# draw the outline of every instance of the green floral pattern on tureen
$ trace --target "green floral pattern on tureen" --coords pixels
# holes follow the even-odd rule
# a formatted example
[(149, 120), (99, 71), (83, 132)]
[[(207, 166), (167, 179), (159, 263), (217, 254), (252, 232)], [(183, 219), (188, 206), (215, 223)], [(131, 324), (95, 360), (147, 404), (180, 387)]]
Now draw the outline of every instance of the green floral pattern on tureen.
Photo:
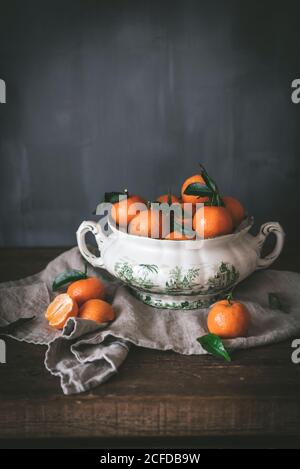
[[(205, 284), (201, 285), (199, 278), (201, 271), (201, 267), (191, 267), (185, 270), (182, 266), (177, 266), (169, 270), (165, 284), (164, 293), (171, 295), (192, 295), (196, 293), (204, 295), (208, 295), (231, 289), (238, 279), (239, 274), (235, 267), (229, 263), (221, 262), (216, 271), (215, 275), (209, 277)], [(130, 286), (134, 288), (150, 291), (157, 291), (159, 284), (155, 281), (159, 271), (158, 265), (152, 264), (133, 264), (126, 260), (122, 261), (118, 261), (115, 265), (115, 271), (118, 277)]]

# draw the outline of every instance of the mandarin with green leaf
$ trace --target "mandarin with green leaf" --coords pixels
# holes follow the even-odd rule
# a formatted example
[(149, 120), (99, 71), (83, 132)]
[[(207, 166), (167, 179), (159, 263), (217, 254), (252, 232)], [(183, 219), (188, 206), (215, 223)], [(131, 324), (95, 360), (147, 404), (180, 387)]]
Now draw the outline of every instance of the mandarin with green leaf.
[(196, 195), (189, 195), (185, 193), (186, 190), (188, 186), (194, 183), (198, 183), (204, 185), (205, 185), (205, 182), (203, 178), (200, 174), (196, 174), (186, 179), (183, 184), (181, 190), (181, 194), (182, 202), (186, 203), (190, 203), (194, 204), (204, 202), (206, 202), (210, 199), (207, 197), (200, 197)]

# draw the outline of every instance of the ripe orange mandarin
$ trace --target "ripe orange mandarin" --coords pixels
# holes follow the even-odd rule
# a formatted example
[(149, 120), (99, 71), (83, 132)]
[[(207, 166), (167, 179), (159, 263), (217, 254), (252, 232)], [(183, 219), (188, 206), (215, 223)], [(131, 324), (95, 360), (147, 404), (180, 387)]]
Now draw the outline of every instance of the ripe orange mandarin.
[(234, 300), (227, 301), (227, 299), (219, 301), (212, 306), (208, 314), (207, 323), (209, 332), (217, 335), (222, 338), (228, 339), (232, 338), (245, 336), (249, 327), (250, 321), (250, 313), (244, 304)]
[(114, 320), (115, 316), (114, 310), (110, 304), (102, 300), (98, 299), (90, 299), (82, 305), (79, 311), (79, 317), (82, 319), (86, 319), (95, 321), (99, 323), (103, 323)]
[(126, 227), (139, 211), (146, 209), (146, 201), (138, 195), (133, 195), (113, 204), (111, 212), (111, 216), (117, 225), (124, 227)]
[(95, 277), (88, 277), (90, 278), (78, 280), (74, 282), (68, 287), (67, 292), (71, 298), (77, 302), (79, 306), (85, 302), (90, 299), (94, 299), (96, 298), (103, 299), (105, 295), (105, 289), (104, 285), (101, 280)]
[(245, 210), (242, 204), (237, 199), (230, 196), (223, 196), (222, 199), (224, 203), (226, 208), (229, 212), (232, 218), (234, 228), (238, 227), (244, 218), (245, 216)]
[(231, 233), (233, 229), (233, 224), (232, 219), (227, 209), (223, 207), (219, 206), (203, 206), (197, 210), (193, 218), (193, 228), (196, 232), (199, 237), (204, 238), (211, 238)]
[(190, 177), (185, 180), (182, 186), (181, 191), (182, 202), (187, 203), (194, 203), (192, 204), (209, 201), (208, 200), (210, 199), (207, 197), (200, 197), (192, 195), (188, 195), (184, 193), (186, 189), (190, 184), (198, 182), (198, 183), (206, 185), (205, 184), (205, 182), (202, 176), (198, 174), (197, 174)]
[(156, 238), (162, 238), (164, 233), (165, 229), (167, 229), (167, 219), (160, 210), (152, 209), (150, 208), (145, 211), (141, 212), (133, 218), (128, 227), (128, 232), (133, 235), (149, 237)]

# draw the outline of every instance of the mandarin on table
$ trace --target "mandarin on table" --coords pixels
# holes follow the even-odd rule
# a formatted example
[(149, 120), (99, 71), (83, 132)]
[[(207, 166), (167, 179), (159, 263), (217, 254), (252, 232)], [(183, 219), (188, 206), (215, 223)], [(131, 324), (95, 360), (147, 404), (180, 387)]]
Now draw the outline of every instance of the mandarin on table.
[(75, 300), (72, 299), (68, 294), (64, 293), (57, 296), (54, 299), (49, 305), (46, 311), (45, 316), (48, 321), (49, 321), (49, 325), (57, 329), (62, 329), (67, 321), (71, 317), (76, 317), (78, 314), (78, 306)]
[(224, 203), (225, 207), (229, 212), (232, 218), (234, 228), (238, 227), (244, 218), (245, 218), (246, 212), (243, 206), (240, 202), (240, 201), (233, 197), (229, 196), (223, 196), (222, 199)]
[(137, 195), (134, 195), (127, 197), (120, 201), (113, 204), (111, 211), (111, 217), (117, 225), (122, 227), (126, 227), (139, 211), (146, 209), (146, 201), (141, 197)]
[(73, 299), (77, 302), (79, 306), (88, 300), (93, 299), (103, 299), (105, 295), (105, 288), (103, 283), (98, 278), (94, 277), (88, 277), (90, 278), (78, 280), (74, 282), (68, 287), (67, 292), (70, 296)]
[(196, 174), (186, 179), (182, 186), (181, 191), (182, 202), (186, 203), (190, 203), (194, 204), (204, 202), (206, 202), (210, 199), (207, 197), (200, 197), (193, 195), (189, 195), (185, 194), (185, 191), (188, 186), (193, 183), (199, 183), (205, 185), (205, 182), (202, 176), (198, 174)]
[(207, 323), (209, 332), (219, 336), (221, 338), (227, 339), (245, 336), (248, 330), (250, 323), (250, 314), (245, 305), (235, 300), (229, 300), (227, 299), (219, 301), (212, 306), (208, 314)]
[(115, 320), (115, 314), (113, 309), (111, 305), (103, 300), (97, 299), (90, 299), (84, 303), (81, 307), (79, 311), (79, 317), (82, 319), (92, 320), (100, 323), (104, 323)]
[(193, 228), (200, 238), (211, 238), (224, 235), (229, 234), (233, 231), (233, 224), (231, 216), (227, 209), (223, 207), (219, 206), (203, 206), (197, 210), (193, 218)]

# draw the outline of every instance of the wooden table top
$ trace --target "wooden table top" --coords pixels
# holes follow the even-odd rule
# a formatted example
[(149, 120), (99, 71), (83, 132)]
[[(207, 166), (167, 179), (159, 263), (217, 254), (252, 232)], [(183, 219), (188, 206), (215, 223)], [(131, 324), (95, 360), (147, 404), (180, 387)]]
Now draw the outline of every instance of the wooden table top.
[[(0, 439), (13, 438), (94, 438), (173, 437), (187, 438), (196, 437), (225, 437), (231, 435), (280, 438), (291, 436), (295, 438), (300, 435), (300, 366), (291, 363), (291, 340), (270, 346), (234, 352), (232, 363), (225, 363), (211, 356), (183, 356), (170, 352), (162, 352), (133, 347), (118, 374), (106, 383), (87, 393), (67, 397), (62, 394), (58, 379), (46, 371), (43, 364), (46, 347), (22, 343), (7, 339), (7, 364), (0, 364)], [(0, 281), (16, 279), (37, 272), (64, 249), (55, 248), (11, 249), (0, 249)], [(300, 252), (284, 252), (273, 268), (300, 271)]]

